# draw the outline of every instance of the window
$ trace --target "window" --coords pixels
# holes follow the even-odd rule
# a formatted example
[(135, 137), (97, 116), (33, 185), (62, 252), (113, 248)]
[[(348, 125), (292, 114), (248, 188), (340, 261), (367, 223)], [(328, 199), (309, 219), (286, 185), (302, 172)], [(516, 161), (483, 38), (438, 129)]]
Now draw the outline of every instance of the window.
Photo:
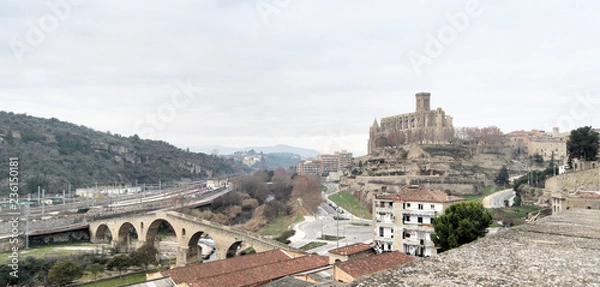
[(379, 232), (379, 236), (382, 237), (384, 236), (384, 228), (382, 227), (380, 227)]
[(423, 223), (423, 218), (422, 217), (418, 217), (418, 223)]
[(412, 207), (410, 205), (410, 203), (406, 203), (406, 207), (408, 208)]
[(431, 204), (431, 209), (435, 209), (435, 204)]
[(405, 216), (405, 220), (406, 222), (410, 222), (410, 216)]
[(419, 210), (423, 210), (424, 209), (424, 205), (422, 204), (418, 204), (418, 208)]

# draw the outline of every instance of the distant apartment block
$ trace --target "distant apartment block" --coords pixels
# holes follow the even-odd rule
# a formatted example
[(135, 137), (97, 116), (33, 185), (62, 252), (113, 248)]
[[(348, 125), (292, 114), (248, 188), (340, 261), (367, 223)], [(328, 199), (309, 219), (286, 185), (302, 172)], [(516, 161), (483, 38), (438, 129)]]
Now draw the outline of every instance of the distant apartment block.
[(327, 175), (331, 172), (337, 172), (339, 169), (339, 161), (340, 157), (337, 155), (324, 154), (320, 155), (317, 155), (315, 158), (316, 160), (321, 162), (321, 172), (323, 175)]
[(339, 152), (334, 152), (336, 153), (334, 154), (339, 156), (339, 161), (338, 171), (340, 171), (352, 167), (353, 163), (353, 154), (350, 152), (345, 151), (347, 150), (343, 150)]
[[(310, 174), (315, 175), (326, 176), (332, 173), (340, 172), (352, 166), (353, 154), (344, 150), (340, 152), (335, 152), (335, 154), (324, 154), (318, 155), (312, 160), (307, 160), (299, 162), (296, 167), (296, 172), (299, 174)], [(318, 172), (316, 169), (315, 165), (318, 165)]]
[(423, 186), (411, 186), (395, 194), (378, 194), (373, 201), (373, 223), (374, 229), (373, 240), (378, 252), (384, 252), (399, 251), (412, 256), (428, 257), (437, 254), (436, 248), (430, 237), (434, 230), (433, 225), (435, 218), (442, 214), (449, 205), (464, 200), (463, 198), (448, 195), (442, 191), (428, 189)]
[(320, 176), (322, 174), (321, 169), (321, 163), (320, 161), (312, 160), (306, 160), (308, 161), (303, 161), (298, 163), (296, 166), (296, 173), (302, 175), (316, 175)]

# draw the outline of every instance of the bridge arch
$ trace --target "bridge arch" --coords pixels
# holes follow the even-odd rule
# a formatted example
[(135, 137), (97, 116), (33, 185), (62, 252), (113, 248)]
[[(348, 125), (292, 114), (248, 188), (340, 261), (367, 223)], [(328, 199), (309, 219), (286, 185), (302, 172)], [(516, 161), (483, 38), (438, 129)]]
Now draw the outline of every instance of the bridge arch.
[(243, 242), (241, 241), (236, 241), (232, 243), (227, 250), (226, 257), (227, 258), (235, 257), (237, 253), (241, 247)]
[(134, 225), (130, 222), (125, 222), (121, 224), (118, 230), (118, 238), (115, 246), (117, 251), (121, 253), (125, 253), (133, 251), (135, 248), (133, 244), (134, 240), (139, 239), (139, 234), (136, 229)]
[(94, 237), (93, 239), (95, 243), (99, 243), (108, 244), (112, 242), (113, 236), (111, 231), (107, 224), (101, 224), (96, 228)]
[(168, 225), (169, 230), (173, 232), (175, 235), (178, 241), (179, 242), (181, 238), (181, 233), (178, 233), (177, 230), (172, 223), (168, 220), (164, 218), (158, 218), (154, 220), (148, 226), (147, 230), (145, 233), (145, 243), (155, 244), (156, 242), (156, 237), (161, 226), (162, 225)]
[(187, 260), (185, 261), (190, 262), (202, 262), (203, 258), (202, 254), (203, 250), (201, 246), (199, 244), (199, 240), (206, 234), (202, 231), (198, 231), (191, 236), (189, 241), (187, 245), (188, 247)]

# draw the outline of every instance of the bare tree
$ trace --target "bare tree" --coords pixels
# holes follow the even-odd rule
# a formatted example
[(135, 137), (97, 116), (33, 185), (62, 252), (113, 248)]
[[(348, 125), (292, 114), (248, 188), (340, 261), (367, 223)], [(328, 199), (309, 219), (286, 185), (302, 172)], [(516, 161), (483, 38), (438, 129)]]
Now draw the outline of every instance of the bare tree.
[(323, 198), (321, 194), (321, 187), (318, 177), (307, 176), (303, 175), (300, 175), (295, 178), (294, 182), (294, 186), (292, 192), (292, 197), (301, 199), (305, 208), (312, 213), (316, 212), (319, 205), (323, 202)]

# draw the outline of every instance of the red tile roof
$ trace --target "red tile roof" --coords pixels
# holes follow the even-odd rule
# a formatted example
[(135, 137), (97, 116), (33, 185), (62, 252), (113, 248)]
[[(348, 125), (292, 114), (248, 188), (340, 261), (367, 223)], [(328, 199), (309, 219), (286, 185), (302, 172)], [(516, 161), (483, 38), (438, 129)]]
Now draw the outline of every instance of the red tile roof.
[(273, 250), (271, 251), (263, 252), (249, 255), (236, 257), (207, 263), (201, 263), (190, 265), (184, 267), (172, 269), (160, 272), (161, 275), (170, 277), (176, 284), (188, 283), (188, 285), (203, 278), (231, 273), (240, 270), (268, 264), (277, 263), (293, 259), (289, 254), (281, 250)]
[(392, 194), (377, 196), (377, 199), (388, 199), (400, 202), (414, 201), (415, 202), (429, 202), (440, 203), (455, 202), (464, 200), (464, 198), (453, 196), (448, 195), (444, 192), (439, 190), (430, 190), (423, 186), (416, 187), (410, 187), (399, 192), (395, 194)]
[(356, 278), (388, 269), (405, 264), (412, 261), (416, 260), (416, 258), (395, 250), (394, 252), (387, 252), (379, 255), (366, 257), (346, 262), (336, 264), (335, 267), (340, 269), (356, 279)]
[(192, 287), (211, 287), (220, 286), (235, 287), (258, 286), (273, 280), (296, 274), (329, 266), (329, 260), (326, 256), (309, 255), (280, 262), (263, 265), (215, 276), (204, 278), (191, 284)]
[(329, 250), (329, 253), (340, 254), (338, 255), (348, 256), (363, 252), (368, 251), (372, 249), (370, 245), (363, 243), (356, 243), (351, 245), (350, 245), (331, 250)]

